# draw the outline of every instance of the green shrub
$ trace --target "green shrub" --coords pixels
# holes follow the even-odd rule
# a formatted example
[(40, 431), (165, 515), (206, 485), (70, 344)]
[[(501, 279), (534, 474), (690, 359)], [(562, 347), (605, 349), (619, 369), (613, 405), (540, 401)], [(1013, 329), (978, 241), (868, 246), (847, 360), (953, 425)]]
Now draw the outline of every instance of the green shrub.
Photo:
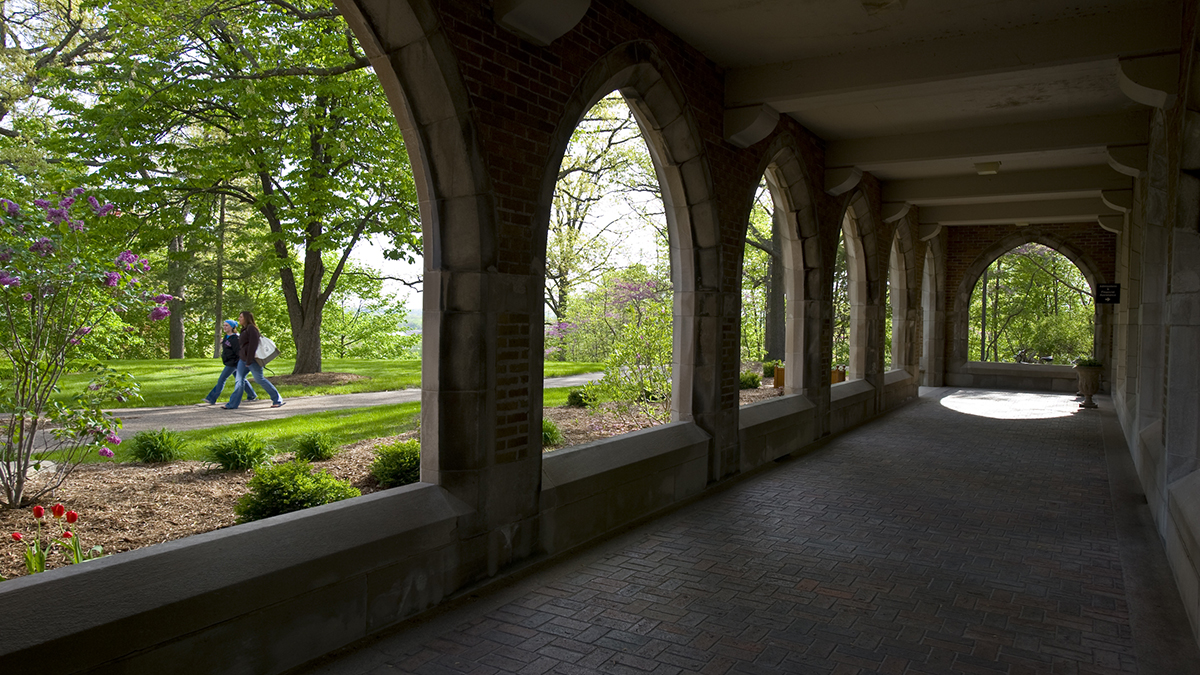
[(420, 443), (416, 440), (395, 442), (391, 444), (378, 447), (375, 452), (376, 456), (371, 468), (371, 475), (378, 481), (381, 488), (387, 488), (405, 485), (420, 481)]
[(777, 360), (772, 360), (763, 362), (762, 376), (766, 378), (773, 378), (775, 375), (775, 368), (783, 364)]
[(296, 458), (305, 461), (319, 461), (331, 459), (336, 453), (337, 446), (329, 433), (325, 432), (314, 431), (303, 434), (296, 440), (295, 449)]
[(567, 401), (567, 406), (574, 407), (588, 407), (590, 400), (584, 389), (572, 389), (568, 392)]
[(300, 510), (353, 497), (360, 496), (361, 492), (345, 481), (338, 480), (326, 471), (322, 470), (314, 474), (310, 465), (301, 459), (290, 462), (258, 469), (247, 485), (249, 492), (240, 498), (234, 507), (234, 512), (242, 523)]
[(557, 446), (563, 443), (563, 437), (557, 426), (552, 420), (543, 418), (542, 423), (542, 443), (543, 447)]
[(165, 429), (161, 429), (157, 431), (144, 431), (135, 435), (131, 441), (131, 449), (133, 457), (141, 462), (150, 463), (159, 463), (175, 461), (182, 456), (186, 443), (178, 433)]
[(758, 388), (761, 384), (761, 379), (758, 373), (751, 371), (746, 371), (741, 373), (739, 380), (739, 385), (740, 389), (753, 389)]
[(252, 469), (268, 461), (272, 454), (272, 448), (261, 439), (249, 433), (244, 433), (219, 438), (208, 445), (207, 450), (210, 460), (219, 465), (225, 470), (235, 471)]

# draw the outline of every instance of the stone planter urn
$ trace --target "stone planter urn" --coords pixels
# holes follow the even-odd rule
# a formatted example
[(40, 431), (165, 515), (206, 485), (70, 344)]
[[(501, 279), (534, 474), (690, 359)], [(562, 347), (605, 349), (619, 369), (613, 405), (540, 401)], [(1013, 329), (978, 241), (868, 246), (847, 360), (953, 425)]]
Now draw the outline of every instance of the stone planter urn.
[(1102, 366), (1098, 365), (1086, 365), (1078, 364), (1074, 366), (1077, 374), (1079, 391), (1084, 397), (1084, 401), (1080, 405), (1081, 408), (1098, 408), (1097, 404), (1093, 402), (1092, 396), (1099, 391), (1102, 370)]

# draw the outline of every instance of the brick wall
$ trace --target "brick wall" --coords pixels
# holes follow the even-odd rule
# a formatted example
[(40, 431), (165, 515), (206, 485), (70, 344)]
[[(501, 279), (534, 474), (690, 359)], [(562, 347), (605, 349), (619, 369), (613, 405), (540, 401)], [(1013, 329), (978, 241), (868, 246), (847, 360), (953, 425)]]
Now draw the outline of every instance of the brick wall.
[[(501, 29), (493, 20), (489, 4), (463, 0), (449, 0), (439, 5), (439, 14), (469, 96), (483, 161), (494, 189), (497, 224), (495, 269), (514, 275), (536, 274), (535, 263), (544, 245), (544, 222), (538, 222), (539, 199), (543, 198), (543, 177), (557, 165), (556, 133), (574, 95), (603, 96), (609, 92), (576, 92), (592, 67), (610, 51), (635, 40), (651, 43), (668, 71), (664, 75), (678, 82), (701, 143), (721, 226), (719, 288), (711, 289), (724, 299), (715, 312), (733, 314), (739, 291), (743, 228), (763, 164), (762, 152), (770, 138), (745, 151), (723, 142), (723, 73), (700, 53), (650, 19), (619, 0), (595, 0), (578, 27), (546, 48), (534, 46)], [(529, 353), (529, 331), (538, 329), (541, 317), (507, 314), (499, 317), (497, 331), (503, 344), (497, 346), (496, 461), (515, 460), (526, 456), (530, 408), (528, 366), (542, 356)], [(738, 407), (737, 377), (740, 351), (740, 323), (723, 320), (720, 330), (720, 409)], [(815, 137), (787, 118), (776, 131), (793, 133), (804, 150), (802, 161), (820, 185), (822, 154)]]

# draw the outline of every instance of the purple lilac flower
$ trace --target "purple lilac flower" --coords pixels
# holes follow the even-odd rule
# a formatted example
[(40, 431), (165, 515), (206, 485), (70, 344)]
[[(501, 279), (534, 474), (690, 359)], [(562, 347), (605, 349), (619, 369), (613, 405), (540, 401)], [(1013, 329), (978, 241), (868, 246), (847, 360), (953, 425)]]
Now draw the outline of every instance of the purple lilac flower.
[(112, 458), (115, 453), (110, 449), (106, 447), (101, 447), (98, 452), (102, 456), (108, 458)]
[(110, 203), (101, 207), (97, 212), (97, 216), (105, 216), (112, 212), (116, 206)]
[(28, 302), (32, 301), (33, 297), (31, 293), (26, 292), (22, 297), (24, 301)]
[(83, 194), (86, 190), (82, 187), (77, 187), (70, 190), (69, 193), (72, 197), (77, 197)]
[(130, 278), (128, 282), (130, 286), (138, 285), (140, 282), (138, 278)]
[(68, 340), (68, 344), (72, 345), (76, 345), (80, 344), (80, 340), (77, 338), (73, 337), (69, 339)]
[(38, 207), (43, 209), (47, 209), (51, 208), (51, 203), (44, 199), (34, 199), (34, 205)]
[(43, 257), (52, 253), (55, 249), (53, 242), (46, 237), (41, 237), (39, 240), (30, 246), (29, 251), (37, 253)]
[(86, 326), (78, 329), (75, 333), (76, 335), (81, 336), (87, 335), (91, 333), (93, 329), (92, 327), (86, 327)]
[(115, 260), (115, 263), (118, 268), (122, 268), (126, 270), (131, 270), (134, 263), (138, 262), (138, 256), (127, 250), (119, 254)]
[(84, 221), (80, 220), (74, 220), (70, 222), (70, 226), (72, 230), (79, 232), (83, 232), (85, 229)]
[(98, 212), (101, 207), (100, 203), (95, 196), (88, 196), (87, 201), (93, 212)]
[(46, 218), (49, 222), (56, 223), (62, 222), (68, 218), (67, 210), (60, 208), (51, 208), (47, 210)]
[(150, 311), (149, 317), (151, 321), (158, 321), (171, 315), (171, 311), (164, 307), (156, 307)]
[(19, 209), (18, 205), (14, 202), (10, 200), (6, 199), (0, 199), (0, 204), (8, 214), (14, 216), (19, 213)]
[(161, 304), (171, 301), (175, 299), (173, 295), (167, 294), (159, 294), (153, 298), (153, 302)]
[(120, 279), (120, 275), (116, 272), (108, 272), (105, 276), (105, 285), (111, 287), (116, 287), (119, 283)]
[(109, 432), (106, 437), (106, 442), (112, 445), (119, 445), (123, 440), (113, 432)]
[(0, 286), (14, 286), (20, 284), (20, 279), (17, 277), (10, 276), (7, 271), (0, 270)]
[(142, 259), (141, 263), (141, 267), (144, 272), (148, 272), (150, 269), (150, 262), (146, 259)]
[(62, 199), (59, 204), (60, 208), (65, 210), (72, 206), (76, 201), (73, 196), (67, 196)]

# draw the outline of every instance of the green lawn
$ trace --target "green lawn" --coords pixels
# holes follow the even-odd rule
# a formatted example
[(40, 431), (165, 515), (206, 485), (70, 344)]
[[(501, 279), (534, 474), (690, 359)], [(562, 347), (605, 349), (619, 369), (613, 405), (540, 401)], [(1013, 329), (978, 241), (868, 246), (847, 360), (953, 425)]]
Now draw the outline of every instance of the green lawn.
[[(181, 360), (116, 360), (105, 362), (107, 366), (134, 376), (140, 385), (143, 400), (113, 403), (111, 407), (155, 407), (199, 403), (215, 384), (222, 367), (217, 359), (185, 359)], [(366, 379), (341, 385), (319, 386), (279, 385), (281, 395), (285, 398), (326, 394), (338, 394), (415, 388), (420, 386), (421, 364), (418, 360), (327, 359), (323, 361), (323, 371), (362, 374)], [(602, 371), (602, 363), (545, 362), (545, 377), (552, 377)], [(63, 400), (81, 392), (91, 378), (91, 372), (85, 371), (63, 376), (59, 384)], [(279, 358), (271, 364), (275, 376), (291, 373), (295, 361)], [(226, 384), (221, 400), (226, 399), (233, 389), (232, 377)], [(267, 371), (268, 380), (273, 374)]]
[[(268, 441), (277, 452), (288, 452), (297, 437), (311, 431), (329, 432), (339, 446), (365, 439), (391, 436), (417, 428), (419, 423), (420, 403), (413, 402), (400, 404), (348, 409), (215, 427), (207, 429), (187, 431), (180, 434), (188, 444), (185, 459), (206, 460), (205, 447), (214, 439), (234, 433), (252, 433)], [(565, 404), (569, 388), (552, 388), (544, 390), (544, 405), (553, 407)], [(124, 443), (117, 447), (115, 460), (119, 462), (133, 461), (130, 452), (131, 443)]]

